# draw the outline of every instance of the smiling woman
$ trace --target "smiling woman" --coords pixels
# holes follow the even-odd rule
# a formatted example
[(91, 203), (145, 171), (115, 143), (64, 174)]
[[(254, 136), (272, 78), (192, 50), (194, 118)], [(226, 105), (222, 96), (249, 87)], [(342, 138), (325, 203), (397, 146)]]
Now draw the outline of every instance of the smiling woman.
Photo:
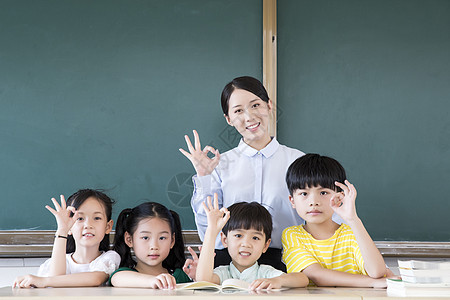
[[(242, 138), (237, 147), (223, 154), (208, 145), (202, 149), (198, 133), (194, 130), (194, 146), (188, 136), (185, 137), (189, 151), (179, 150), (192, 162), (197, 174), (193, 176), (194, 190), (191, 201), (200, 238), (203, 240), (207, 224), (207, 219), (202, 204), (207, 197), (217, 193), (220, 207), (228, 207), (237, 202), (250, 202), (254, 201), (264, 206), (272, 214), (273, 223), (272, 242), (267, 252), (261, 256), (258, 262), (271, 265), (284, 271), (285, 267), (281, 261), (281, 233), (284, 228), (304, 223), (291, 207), (288, 198), (289, 194), (285, 181), (285, 176), (288, 166), (297, 158), (305, 154), (300, 151), (279, 144), (275, 137), (269, 136), (269, 118), (272, 112), (272, 104), (266, 90), (260, 81), (252, 77), (244, 76), (233, 79), (224, 87), (221, 98), (221, 106), (227, 123), (238, 131)], [(228, 265), (232, 260), (217, 237), (215, 265)], [(214, 158), (208, 157), (208, 152), (214, 153)]]
[(253, 148), (259, 150), (263, 149), (266, 145), (270, 143), (271, 138), (268, 133), (269, 114), (273, 108), (270, 99), (266, 102), (251, 92), (243, 89), (235, 89), (229, 98), (228, 105), (229, 106), (228, 113), (224, 115), (228, 124), (233, 127), (242, 135), (244, 142)]

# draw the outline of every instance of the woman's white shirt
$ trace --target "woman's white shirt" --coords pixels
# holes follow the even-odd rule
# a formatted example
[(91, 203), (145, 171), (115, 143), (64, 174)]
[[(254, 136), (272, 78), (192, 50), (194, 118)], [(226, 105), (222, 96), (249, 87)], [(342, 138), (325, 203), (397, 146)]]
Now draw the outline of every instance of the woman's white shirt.
[[(289, 194), (285, 179), (287, 169), (293, 161), (305, 153), (279, 144), (275, 137), (267, 146), (259, 151), (247, 145), (242, 139), (237, 147), (221, 155), (219, 163), (211, 175), (199, 177), (193, 176), (194, 188), (191, 204), (195, 215), (195, 219), (200, 238), (203, 240), (207, 225), (207, 218), (201, 203), (205, 201), (206, 197), (218, 193), (219, 207), (227, 207), (238, 202), (257, 202), (263, 205), (272, 215), (273, 223), (272, 242), (270, 247), (282, 249), (281, 236), (284, 229), (291, 226), (303, 224), (303, 221), (292, 207), (289, 198)], [(216, 249), (223, 249), (219, 235), (216, 241)]]

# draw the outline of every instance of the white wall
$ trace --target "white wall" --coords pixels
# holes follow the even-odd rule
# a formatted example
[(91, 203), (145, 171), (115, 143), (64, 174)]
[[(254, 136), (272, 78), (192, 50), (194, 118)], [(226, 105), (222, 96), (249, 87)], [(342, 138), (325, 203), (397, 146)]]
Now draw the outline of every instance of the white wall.
[(0, 287), (11, 286), (14, 280), (18, 276), (28, 274), (36, 274), (40, 265), (48, 258), (18, 258), (16, 259), (0, 259)]

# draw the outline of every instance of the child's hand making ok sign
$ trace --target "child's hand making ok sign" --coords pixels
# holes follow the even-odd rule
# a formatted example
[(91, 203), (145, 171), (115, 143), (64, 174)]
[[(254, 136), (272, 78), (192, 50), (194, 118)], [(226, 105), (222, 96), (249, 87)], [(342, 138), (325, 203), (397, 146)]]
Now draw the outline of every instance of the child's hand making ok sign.
[(71, 206), (66, 206), (66, 202), (64, 196), (60, 195), (61, 203), (60, 205), (55, 198), (51, 199), (55, 207), (54, 209), (47, 204), (46, 209), (50, 211), (55, 217), (57, 222), (57, 234), (67, 236), (68, 233), (77, 219), (77, 212), (75, 208)]
[(352, 184), (347, 180), (345, 180), (345, 184), (340, 183), (335, 181), (335, 185), (343, 190), (343, 192), (336, 193), (330, 200), (330, 205), (335, 212), (345, 220), (347, 224), (349, 224), (358, 218), (356, 211), (355, 201), (356, 201), (357, 192), (353, 184)]
[(218, 234), (223, 227), (224, 227), (230, 217), (230, 213), (227, 208), (223, 207), (219, 209), (218, 201), (218, 197), (217, 193), (214, 193), (214, 201), (212, 204), (210, 195), (207, 198), (206, 203), (202, 203), (203, 206), (207, 215), (208, 225), (208, 229), (214, 232), (217, 231)]

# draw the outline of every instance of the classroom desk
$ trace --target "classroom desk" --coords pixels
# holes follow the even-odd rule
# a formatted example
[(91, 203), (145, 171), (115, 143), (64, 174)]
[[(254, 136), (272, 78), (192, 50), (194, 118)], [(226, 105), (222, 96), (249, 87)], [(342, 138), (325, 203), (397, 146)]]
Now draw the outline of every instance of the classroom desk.
[[(373, 300), (400, 299), (402, 297), (388, 297), (385, 289), (343, 288), (318, 288), (296, 289), (285, 290), (281, 292), (263, 293), (256, 295), (242, 292), (226, 294), (202, 291), (182, 290), (175, 291), (146, 289), (128, 288), (96, 287), (98, 288), (56, 288), (34, 289), (13, 289), (9, 287), (0, 288), (0, 299), (9, 299), (13, 300), (26, 299), (38, 300), (43, 299), (60, 299), (83, 298), (83, 300), (132, 299), (150, 299), (181, 300), (185, 297), (198, 300), (230, 300), (232, 296), (238, 300), (248, 300), (252, 297), (262, 297), (266, 300), (278, 300), (282, 297), (300, 299), (330, 300), (333, 299), (365, 299)], [(430, 299), (430, 297), (410, 297), (407, 299)], [(432, 298), (450, 300), (450, 295), (447, 297)]]

